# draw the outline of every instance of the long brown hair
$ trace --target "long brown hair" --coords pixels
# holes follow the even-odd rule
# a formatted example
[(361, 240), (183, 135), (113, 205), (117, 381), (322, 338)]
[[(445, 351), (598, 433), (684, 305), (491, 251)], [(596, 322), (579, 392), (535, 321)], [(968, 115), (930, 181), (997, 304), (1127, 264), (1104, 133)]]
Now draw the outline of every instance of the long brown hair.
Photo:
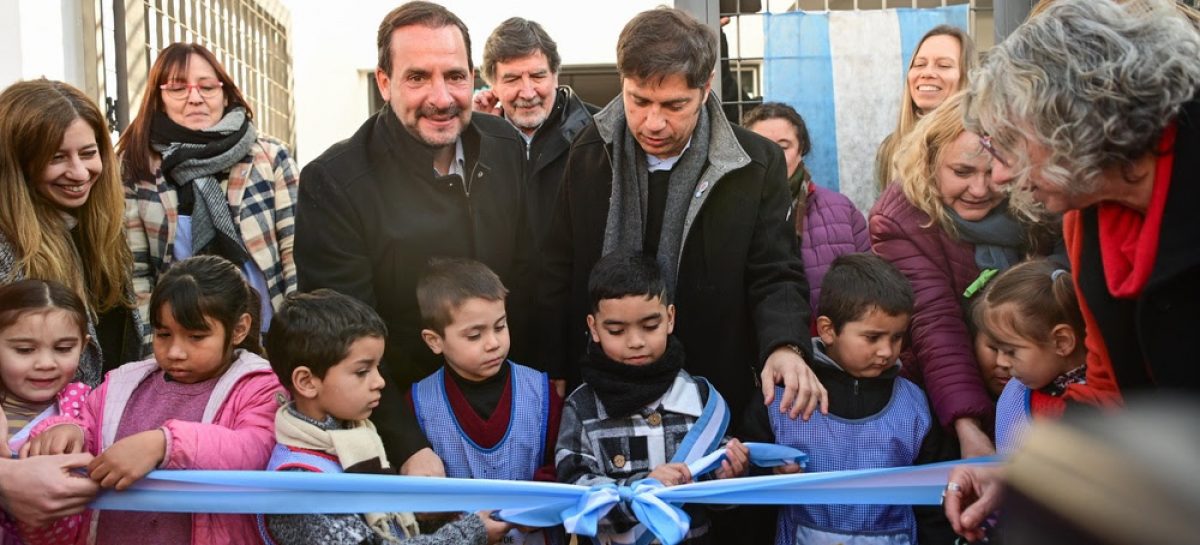
[[(96, 312), (133, 304), (127, 293), (132, 271), (132, 258), (123, 230), (124, 198), (108, 127), (97, 105), (81, 91), (63, 82), (41, 79), (16, 83), (0, 93), (0, 232), (15, 246), (18, 256), (18, 270), (26, 277), (56, 281), (70, 287)], [(85, 203), (76, 212), (80, 244), (77, 248), (59, 209), (34, 189), (48, 164), (61, 145), (67, 128), (78, 119), (84, 120), (93, 130), (103, 168)]]
[(881, 190), (893, 181), (895, 174), (893, 160), (901, 141), (914, 127), (921, 116), (912, 97), (911, 90), (907, 82), (907, 73), (911, 70), (922, 45), (931, 37), (942, 35), (951, 36), (957, 39), (960, 45), (959, 70), (959, 79), (958, 88), (949, 94), (953, 95), (957, 90), (968, 88), (970, 70), (976, 66), (975, 44), (969, 35), (958, 27), (947, 25), (938, 25), (926, 33), (914, 49), (906, 71), (899, 114), (896, 128), (880, 145), (876, 158), (876, 171), (877, 181)]
[(199, 44), (178, 42), (168, 46), (160, 52), (148, 75), (147, 84), (138, 114), (118, 141), (116, 148), (122, 162), (123, 175), (126, 180), (149, 180), (154, 178), (155, 174), (151, 167), (150, 127), (155, 113), (163, 111), (164, 107), (160, 85), (177, 80), (185, 79), (191, 56), (198, 55), (212, 66), (222, 86), (228, 109), (240, 106), (246, 110), (247, 121), (253, 119), (252, 109), (228, 73), (210, 50)]

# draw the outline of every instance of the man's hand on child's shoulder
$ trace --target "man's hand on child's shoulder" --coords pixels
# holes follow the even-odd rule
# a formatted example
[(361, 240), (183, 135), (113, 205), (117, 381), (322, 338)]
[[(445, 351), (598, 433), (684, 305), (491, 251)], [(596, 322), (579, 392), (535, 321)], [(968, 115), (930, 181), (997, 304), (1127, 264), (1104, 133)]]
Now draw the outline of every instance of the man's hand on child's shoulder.
[(665, 486), (673, 486), (685, 484), (691, 482), (692, 476), (687, 465), (682, 463), (668, 463), (657, 466), (654, 470), (649, 473), (647, 477), (657, 480)]
[(747, 447), (737, 439), (733, 437), (726, 445), (726, 454), (721, 466), (716, 471), (714, 476), (718, 479), (724, 479), (742, 476), (746, 474), (749, 464), (749, 452)]

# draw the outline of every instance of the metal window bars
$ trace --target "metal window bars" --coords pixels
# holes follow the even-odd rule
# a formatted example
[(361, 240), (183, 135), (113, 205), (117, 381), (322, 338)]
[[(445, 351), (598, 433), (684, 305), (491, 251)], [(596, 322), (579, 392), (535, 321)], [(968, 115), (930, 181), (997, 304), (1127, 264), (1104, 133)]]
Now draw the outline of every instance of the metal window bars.
[(117, 56), (117, 77), (126, 82), (125, 89), (118, 91), (120, 128), (126, 126), (131, 110), (135, 111), (146, 88), (146, 76), (159, 51), (171, 43), (183, 41), (199, 43), (210, 49), (227, 71), (255, 112), (255, 123), (260, 133), (281, 140), (295, 153), (295, 129), (290, 14), (279, 0), (113, 0)]

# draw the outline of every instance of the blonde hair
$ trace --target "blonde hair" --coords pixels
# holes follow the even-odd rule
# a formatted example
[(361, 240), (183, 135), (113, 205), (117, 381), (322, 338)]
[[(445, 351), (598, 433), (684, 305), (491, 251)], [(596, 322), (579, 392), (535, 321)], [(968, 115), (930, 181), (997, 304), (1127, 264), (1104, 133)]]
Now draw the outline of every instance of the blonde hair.
[(929, 227), (935, 224), (943, 230), (952, 234), (956, 233), (953, 222), (943, 203), (937, 176), (937, 171), (945, 150), (965, 131), (962, 122), (963, 93), (959, 92), (947, 99), (942, 105), (919, 121), (911, 132), (901, 139), (896, 151), (894, 166), (907, 201), (930, 217), (930, 223), (921, 227)]
[[(115, 307), (132, 305), (126, 289), (131, 277), (132, 259), (123, 231), (124, 198), (110, 136), (103, 116), (94, 102), (76, 88), (62, 82), (40, 79), (13, 84), (0, 94), (0, 232), (15, 246), (18, 261), (17, 268), (26, 277), (60, 282), (74, 290), (93, 312), (103, 312)], [(77, 248), (61, 211), (35, 190), (45, 169), (60, 146), (67, 128), (78, 119), (84, 120), (94, 131), (102, 168), (86, 202), (77, 211), (80, 244)]]
[[(906, 72), (897, 124), (895, 130), (881, 143), (876, 156), (876, 178), (881, 190), (894, 180), (896, 173), (893, 160), (903, 138), (911, 132), (922, 115), (918, 111), (907, 82)], [(943, 35), (955, 37), (960, 45), (958, 86), (953, 92), (965, 89), (970, 82), (970, 72), (975, 68), (976, 62), (975, 45), (969, 35), (958, 27), (947, 25), (938, 25), (926, 33), (913, 51), (908, 67), (910, 72), (923, 43), (931, 37)]]

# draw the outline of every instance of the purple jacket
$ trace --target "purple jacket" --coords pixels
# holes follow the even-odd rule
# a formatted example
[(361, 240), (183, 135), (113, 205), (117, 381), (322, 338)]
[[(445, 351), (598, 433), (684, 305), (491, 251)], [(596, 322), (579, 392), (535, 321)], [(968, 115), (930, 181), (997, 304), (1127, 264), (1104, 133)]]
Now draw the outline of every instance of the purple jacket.
[(883, 193), (871, 211), (869, 225), (872, 251), (893, 264), (910, 280), (915, 296), (915, 310), (910, 323), (910, 343), (902, 357), (907, 374), (926, 389), (937, 417), (944, 427), (951, 427), (955, 419), (974, 416), (987, 423), (995, 410), (986, 390), (974, 355), (973, 342), (969, 336), (961, 304), (963, 292), (981, 273), (974, 260), (974, 245), (957, 240), (936, 225), (925, 228), (931, 219), (907, 200), (899, 183), (892, 183)]
[(866, 221), (863, 215), (846, 196), (832, 190), (814, 184), (807, 200), (803, 234), (800, 249), (810, 289), (810, 302), (814, 319), (817, 311), (822, 279), (834, 260), (840, 255), (870, 251), (870, 243)]

